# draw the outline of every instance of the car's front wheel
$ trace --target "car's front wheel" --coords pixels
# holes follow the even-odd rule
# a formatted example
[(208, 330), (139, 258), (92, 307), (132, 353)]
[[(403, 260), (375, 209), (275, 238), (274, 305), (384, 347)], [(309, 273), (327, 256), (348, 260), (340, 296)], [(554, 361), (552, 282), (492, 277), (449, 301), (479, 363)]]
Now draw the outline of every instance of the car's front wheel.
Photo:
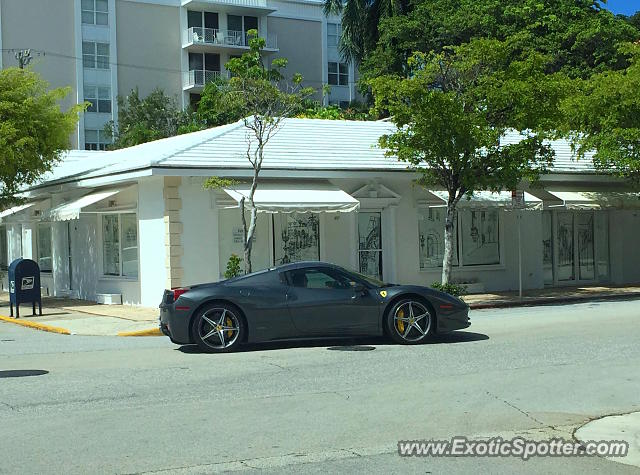
[(429, 305), (420, 300), (414, 299), (403, 299), (394, 304), (387, 314), (386, 319), (387, 333), (396, 343), (405, 344), (418, 344), (424, 342), (430, 337), (434, 330), (434, 322), (435, 316), (431, 310)]
[(195, 342), (202, 351), (215, 353), (216, 352), (229, 352), (235, 350), (242, 341), (246, 333), (246, 324), (239, 310), (234, 306), (222, 303), (208, 305), (199, 311), (194, 320), (193, 333)]

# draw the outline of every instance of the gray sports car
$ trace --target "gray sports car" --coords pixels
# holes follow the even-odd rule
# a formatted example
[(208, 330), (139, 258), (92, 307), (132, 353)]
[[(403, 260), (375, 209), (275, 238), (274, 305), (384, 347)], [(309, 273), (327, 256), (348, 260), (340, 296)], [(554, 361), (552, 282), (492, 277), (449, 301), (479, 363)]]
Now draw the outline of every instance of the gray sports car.
[(444, 333), (470, 326), (468, 305), (456, 297), (427, 287), (387, 284), (331, 264), (319, 262), (300, 262), (284, 265), (219, 282), (165, 291), (160, 308), (160, 328), (175, 344), (196, 344), (205, 352), (230, 352), (245, 342), (254, 342), (321, 337), (348, 337), (385, 334), (399, 344), (419, 344), (435, 333)]

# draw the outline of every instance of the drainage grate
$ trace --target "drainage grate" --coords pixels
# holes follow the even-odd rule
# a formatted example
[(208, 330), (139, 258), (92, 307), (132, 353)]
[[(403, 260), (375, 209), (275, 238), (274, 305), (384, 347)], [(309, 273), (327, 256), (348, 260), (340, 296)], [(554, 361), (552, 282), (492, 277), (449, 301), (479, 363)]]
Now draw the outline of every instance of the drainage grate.
[(20, 377), (35, 376), (44, 375), (50, 372), (46, 370), (4, 370), (0, 372), (0, 378), (15, 378)]
[(352, 345), (350, 346), (335, 346), (326, 348), (329, 350), (338, 351), (369, 351), (377, 349), (373, 346), (357, 345)]

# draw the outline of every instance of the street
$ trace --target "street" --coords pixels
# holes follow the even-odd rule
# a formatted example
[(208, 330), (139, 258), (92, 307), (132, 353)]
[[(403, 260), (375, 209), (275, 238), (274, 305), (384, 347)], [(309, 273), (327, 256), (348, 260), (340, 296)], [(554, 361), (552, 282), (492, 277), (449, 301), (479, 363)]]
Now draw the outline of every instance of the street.
[[(397, 454), (397, 440), (448, 439), (454, 436), (547, 439), (555, 437), (572, 438), (573, 431), (592, 418), (640, 410), (640, 300), (471, 311), (472, 327), (418, 346), (396, 346), (384, 340), (290, 342), (253, 346), (235, 354), (210, 355), (198, 353), (195, 347), (177, 347), (163, 337), (131, 338), (55, 335), (0, 322), (0, 438), (2, 442), (0, 473), (201, 473), (258, 469), (273, 473), (324, 472), (499, 473), (584, 472), (640, 473), (638, 468), (598, 458), (535, 458), (526, 462), (516, 458), (400, 458)], [(48, 373), (16, 378), (7, 370), (42, 370)]]

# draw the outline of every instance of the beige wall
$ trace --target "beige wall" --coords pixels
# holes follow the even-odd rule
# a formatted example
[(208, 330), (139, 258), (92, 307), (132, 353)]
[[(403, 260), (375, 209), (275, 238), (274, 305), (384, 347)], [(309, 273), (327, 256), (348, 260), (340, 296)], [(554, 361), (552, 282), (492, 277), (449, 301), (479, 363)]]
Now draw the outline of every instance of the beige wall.
[(175, 95), (179, 101), (181, 92), (181, 36), (179, 8), (117, 0), (116, 5), (117, 50), (118, 54), (118, 93), (124, 96), (137, 86), (142, 97), (146, 96), (158, 86), (170, 95)]
[(272, 17), (268, 17), (268, 32), (276, 34), (279, 50), (273, 57), (283, 57), (289, 59), (289, 66), (285, 72), (289, 75), (296, 73), (302, 74), (305, 80), (305, 84), (321, 92), (322, 85), (326, 82), (322, 76), (322, 22)]
[[(74, 24), (74, 0), (0, 0), (2, 49), (30, 49), (34, 50), (30, 67), (44, 78), (52, 88), (65, 87), (69, 86), (73, 89), (62, 103), (64, 109), (77, 102), (76, 65), (75, 39)], [(10, 67), (18, 65), (13, 52), (2, 51), (2, 67)], [(36, 50), (45, 53), (38, 56)]]

